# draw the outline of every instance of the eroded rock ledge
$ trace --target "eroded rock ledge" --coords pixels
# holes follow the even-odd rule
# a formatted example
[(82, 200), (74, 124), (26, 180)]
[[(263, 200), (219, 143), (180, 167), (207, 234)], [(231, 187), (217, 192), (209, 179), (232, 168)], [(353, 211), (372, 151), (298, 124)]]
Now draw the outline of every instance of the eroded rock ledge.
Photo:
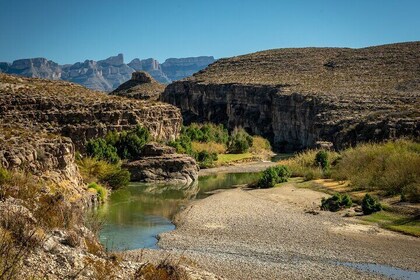
[(198, 180), (198, 167), (194, 159), (188, 155), (176, 154), (174, 148), (165, 146), (155, 143), (148, 143), (143, 149), (142, 153), (143, 155), (141, 159), (124, 164), (123, 167), (129, 170), (131, 174), (131, 180), (151, 183), (152, 182), (178, 184), (188, 185)]
[(69, 137), (73, 140), (77, 149), (82, 149), (87, 139), (105, 136), (110, 130), (129, 130), (140, 124), (149, 129), (152, 137), (156, 140), (161, 140), (165, 141), (174, 139), (179, 133), (182, 123), (182, 119), (179, 109), (171, 105), (158, 102), (148, 102), (124, 98), (93, 91), (72, 83), (39, 79), (21, 78), (0, 73), (0, 122), (22, 127), (26, 129), (47, 131)]

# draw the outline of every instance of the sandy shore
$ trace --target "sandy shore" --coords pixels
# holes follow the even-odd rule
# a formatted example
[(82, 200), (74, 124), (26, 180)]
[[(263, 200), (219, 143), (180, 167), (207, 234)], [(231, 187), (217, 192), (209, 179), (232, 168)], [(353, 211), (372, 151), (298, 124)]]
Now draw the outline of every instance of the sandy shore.
[[(325, 194), (306, 189), (298, 189), (290, 185), (282, 187), (264, 190), (252, 190), (232, 189), (193, 203), (176, 216), (177, 230), (161, 234), (159, 245), (163, 250), (148, 250), (142, 254), (160, 256), (170, 253), (174, 256), (182, 256), (190, 260), (196, 266), (227, 279), (338, 279), (388, 279), (381, 276), (364, 272), (338, 264), (337, 261), (342, 262), (377, 263), (420, 272), (420, 239), (383, 230), (377, 227), (360, 224), (352, 218), (344, 218), (342, 213), (320, 212), (317, 216), (306, 212), (317, 208), (320, 200)], [(135, 255), (139, 252), (133, 251), (129, 253)]]

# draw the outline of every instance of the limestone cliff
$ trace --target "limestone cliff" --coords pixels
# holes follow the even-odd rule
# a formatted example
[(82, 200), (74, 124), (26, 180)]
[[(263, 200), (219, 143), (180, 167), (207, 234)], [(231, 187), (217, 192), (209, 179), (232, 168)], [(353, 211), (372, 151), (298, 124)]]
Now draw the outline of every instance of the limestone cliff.
[(185, 122), (208, 121), (225, 124), (230, 130), (239, 125), (243, 127), (249, 132), (267, 137), (278, 150), (298, 150), (314, 146), (317, 141), (332, 141), (337, 149), (365, 141), (375, 141), (404, 136), (419, 137), (420, 125), (420, 109), (418, 105), (420, 100), (420, 42), (413, 42), (358, 49), (322, 48), (282, 49), (266, 51), (217, 61), (206, 69), (183, 81), (176, 82), (168, 86), (160, 99), (177, 106), (181, 109)]
[(158, 102), (148, 102), (107, 95), (102, 93), (92, 91), (78, 85), (66, 82), (37, 79), (23, 78), (2, 74), (0, 74), (0, 122), (11, 124), (33, 130), (42, 130), (69, 137), (72, 139), (78, 149), (82, 149), (87, 139), (104, 136), (111, 130), (133, 129), (138, 124), (148, 128), (153, 139), (164, 141), (174, 139), (180, 130), (182, 122), (181, 114), (177, 108), (171, 105)]

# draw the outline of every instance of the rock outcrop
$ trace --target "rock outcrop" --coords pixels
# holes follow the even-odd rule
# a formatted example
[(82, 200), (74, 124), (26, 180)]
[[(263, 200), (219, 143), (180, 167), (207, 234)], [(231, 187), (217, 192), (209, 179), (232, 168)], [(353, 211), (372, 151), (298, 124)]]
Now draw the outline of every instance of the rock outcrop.
[(71, 196), (75, 199), (83, 199), (89, 195), (85, 192), (85, 188), (75, 162), (75, 148), (71, 139), (47, 133), (35, 132), (25, 129), (1, 125), (0, 128), (0, 167), (10, 170), (27, 172), (43, 180), (55, 183), (65, 190), (67, 194)]
[(132, 72), (132, 78), (128, 81), (120, 85), (117, 89), (110, 93), (112, 95), (122, 96), (124, 97), (145, 100), (157, 101), (164, 90), (165, 86), (159, 83), (150, 76), (147, 72), (142, 71)]
[(107, 95), (99, 92), (94, 92), (76, 84), (60, 81), (54, 81), (16, 77), (0, 73), (0, 122), (11, 124), (33, 130), (42, 130), (71, 138), (78, 149), (82, 149), (87, 139), (105, 136), (110, 130), (129, 130), (140, 124), (148, 129), (153, 139), (165, 141), (174, 139), (178, 134), (181, 128), (182, 120), (179, 109), (171, 105), (158, 102), (148, 102)]
[(127, 65), (137, 71), (145, 71), (149, 73), (152, 77), (160, 83), (167, 84), (169, 84), (171, 81), (163, 71), (160, 63), (156, 60), (152, 58), (141, 60), (137, 58), (133, 60)]
[(261, 52), (217, 61), (206, 69), (183, 81), (174, 82), (166, 88), (161, 100), (177, 106), (181, 109), (185, 122), (208, 121), (225, 124), (230, 130), (239, 125), (251, 133), (267, 137), (277, 150), (298, 150), (315, 146), (318, 141), (332, 142), (335, 148), (339, 149), (365, 141), (378, 141), (405, 136), (419, 137), (420, 125), (420, 78), (419, 74), (420, 56), (420, 42), (413, 42), (358, 49), (322, 48), (280, 49)]
[(155, 79), (159, 82), (165, 84), (169, 84), (172, 80), (184, 78), (204, 68), (210, 63), (214, 61), (214, 57), (204, 57), (180, 59), (169, 59), (164, 64), (171, 78), (164, 72), (163, 67), (158, 61), (152, 58), (141, 60), (137, 58), (132, 60), (129, 64), (125, 64), (123, 54), (119, 54), (100, 61), (87, 60), (73, 64), (64, 65), (60, 65), (52, 61), (43, 58), (23, 59), (17, 60), (12, 63), (0, 62), (0, 72), (34, 78), (42, 78), (54, 80), (63, 80), (77, 83), (94, 90), (109, 92), (116, 89), (120, 85), (130, 79), (132, 73), (136, 71), (146, 71)]
[(131, 174), (131, 181), (151, 182), (155, 182), (188, 185), (198, 180), (198, 167), (194, 159), (189, 156), (175, 153), (175, 149), (170, 147), (160, 145), (156, 143), (149, 143), (142, 149), (142, 158), (138, 160), (130, 162), (123, 165), (124, 168), (128, 169)]

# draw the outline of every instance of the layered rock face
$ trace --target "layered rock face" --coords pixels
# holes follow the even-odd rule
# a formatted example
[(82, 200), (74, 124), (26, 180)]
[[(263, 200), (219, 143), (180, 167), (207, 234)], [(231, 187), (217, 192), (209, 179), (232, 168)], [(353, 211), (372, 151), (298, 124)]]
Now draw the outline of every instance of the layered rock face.
[(115, 90), (110, 95), (114, 95), (143, 100), (148, 100), (157, 101), (164, 90), (165, 86), (159, 83), (150, 76), (147, 72), (142, 71), (132, 72), (132, 78), (128, 81), (122, 84)]
[(156, 143), (149, 143), (142, 149), (142, 158), (138, 160), (127, 163), (123, 165), (124, 168), (128, 169), (131, 174), (131, 180), (133, 181), (170, 183), (173, 184), (178, 184), (189, 185), (198, 180), (198, 167), (194, 159), (188, 155), (176, 154), (174, 148), (160, 145)]
[(186, 77), (188, 77), (197, 72), (205, 68), (210, 64), (215, 62), (214, 56), (200, 56), (201, 57), (178, 58), (171, 58), (166, 60), (162, 65), (162, 69), (163, 71), (171, 81), (181, 80)]
[(169, 78), (158, 61), (152, 58), (141, 60), (137, 58), (132, 60), (129, 64), (125, 64), (123, 54), (119, 54), (100, 61), (87, 60), (73, 64), (65, 65), (60, 65), (44, 58), (25, 59), (17, 60), (12, 63), (0, 62), (0, 72), (35, 78), (42, 78), (54, 80), (64, 80), (80, 84), (88, 88), (95, 90), (109, 92), (116, 89), (120, 85), (130, 79), (132, 73), (136, 71), (146, 71), (155, 79), (160, 83), (167, 84), (176, 79), (182, 79), (204, 68), (215, 59), (211, 57), (204, 57), (180, 59), (170, 59), (164, 63), (169, 75), (173, 78)]
[(78, 149), (82, 150), (85, 143), (88, 139), (105, 136), (111, 130), (124, 130), (133, 129), (137, 124), (148, 128), (153, 139), (165, 141), (174, 139), (179, 133), (182, 123), (182, 119), (179, 109), (171, 105), (157, 102), (148, 102), (107, 95), (89, 90), (81, 86), (67, 82), (25, 78), (21, 78), (0, 73), (0, 122), (11, 124), (33, 130), (42, 130), (70, 137)]
[(358, 49), (320, 48), (288, 49), (272, 50), (221, 60), (211, 65), (205, 70), (184, 81), (178, 81), (168, 86), (160, 99), (177, 106), (181, 109), (185, 122), (208, 121), (225, 124), (229, 129), (242, 125), (249, 133), (261, 135), (269, 139), (275, 148), (288, 151), (314, 147), (317, 141), (330, 141), (339, 149), (365, 141), (377, 141), (404, 136), (419, 137), (420, 117), (419, 99), (420, 95), (420, 42), (413, 42)]
[(70, 192), (74, 198), (80, 197), (85, 193), (83, 183), (75, 163), (75, 148), (70, 138), (39, 132), (32, 132), (28, 130), (2, 125), (0, 129), (0, 167), (10, 170), (24, 171), (45, 180), (51, 181), (59, 185), (68, 192)]

